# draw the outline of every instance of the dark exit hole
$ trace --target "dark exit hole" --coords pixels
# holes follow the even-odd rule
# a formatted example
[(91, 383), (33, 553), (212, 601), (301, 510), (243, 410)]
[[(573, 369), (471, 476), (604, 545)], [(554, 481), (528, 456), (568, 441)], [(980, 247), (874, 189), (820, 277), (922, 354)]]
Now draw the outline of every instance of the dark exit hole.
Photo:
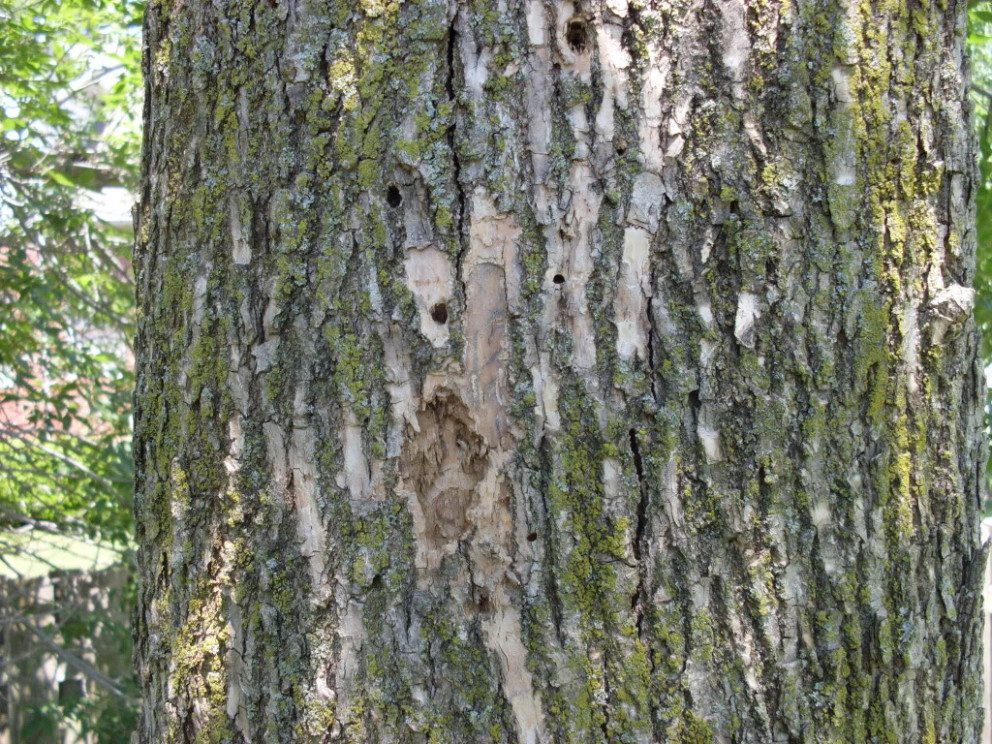
[(530, 532), (527, 536), (528, 543), (529, 542), (533, 542), (537, 540), (538, 536), (536, 532)]
[(561, 285), (565, 283), (565, 277), (559, 273), (554, 275), (553, 280), (554, 284)]
[(402, 204), (402, 196), (395, 185), (390, 185), (387, 190), (386, 197), (387, 204), (392, 208), (396, 208)]
[(580, 20), (573, 20), (568, 25), (566, 31), (566, 41), (573, 52), (580, 54), (585, 52), (588, 41), (588, 33), (586, 24)]
[(492, 611), (492, 604), (488, 595), (483, 594), (479, 597), (478, 604), (478, 611), (483, 614), (487, 614)]
[(448, 317), (448, 310), (445, 303), (438, 303), (433, 306), (430, 311), (431, 318), (438, 324), (446, 324)]

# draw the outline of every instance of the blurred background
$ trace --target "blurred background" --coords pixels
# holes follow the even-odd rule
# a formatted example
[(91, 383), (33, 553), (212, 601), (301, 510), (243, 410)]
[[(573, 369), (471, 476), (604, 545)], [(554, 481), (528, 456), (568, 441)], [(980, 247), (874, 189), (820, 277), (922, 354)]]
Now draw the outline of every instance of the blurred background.
[[(0, 331), (0, 742), (126, 743), (136, 720), (137, 694), (132, 672), (130, 618), (133, 597), (131, 418), (132, 358), (129, 348), (134, 322), (131, 252), (131, 212), (139, 168), (142, 97), (140, 74), (140, 27), (143, 4), (134, 0), (0, 0)], [(983, 355), (992, 371), (992, 57), (992, 2), (977, 2), (969, 10), (972, 89), (981, 178), (978, 200), (979, 261), (977, 315), (984, 334)]]
[(0, 0), (0, 389), (0, 742), (127, 742), (136, 719), (137, 697), (132, 673), (129, 616), (133, 598), (130, 428), (132, 361), (129, 349), (134, 311), (131, 265), (131, 210), (140, 156), (141, 85), (140, 72), (140, 27), (143, 3), (127, 0)]

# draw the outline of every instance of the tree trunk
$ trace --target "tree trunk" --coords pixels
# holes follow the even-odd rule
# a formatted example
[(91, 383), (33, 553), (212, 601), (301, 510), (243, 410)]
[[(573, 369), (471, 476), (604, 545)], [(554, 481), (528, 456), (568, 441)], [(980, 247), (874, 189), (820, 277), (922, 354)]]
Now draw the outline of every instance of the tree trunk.
[(137, 618), (138, 668), (145, 695), (139, 742), (975, 742), (981, 715), (978, 515), (983, 481), (982, 378), (972, 314), (974, 174), (963, 48), (964, 0), (582, 0), (257, 0), (162, 0), (147, 11), (144, 178), (136, 252), (140, 309), (135, 451), (142, 588)]

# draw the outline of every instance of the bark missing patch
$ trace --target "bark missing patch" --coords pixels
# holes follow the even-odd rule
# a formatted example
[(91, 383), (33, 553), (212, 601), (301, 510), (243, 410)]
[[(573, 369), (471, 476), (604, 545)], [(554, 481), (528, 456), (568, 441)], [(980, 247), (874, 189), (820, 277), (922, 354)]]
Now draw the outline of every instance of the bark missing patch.
[(469, 536), (471, 524), (469, 513), (477, 486), (488, 468), (488, 452), (482, 438), (475, 432), (468, 407), (450, 390), (438, 390), (418, 415), (418, 430), (407, 442), (401, 461), (401, 473), (405, 487), (416, 494), (422, 515), (422, 534), (426, 542), (426, 565), (434, 567), (449, 546)]
[[(520, 579), (511, 578), (513, 561), (518, 547), (514, 535), (511, 491), (503, 473), (510, 454), (497, 446), (490, 449), (473, 414), (480, 415), (478, 407), (470, 410), (458, 392), (442, 386), (428, 394), (414, 424), (409, 425), (400, 461), (400, 491), (405, 491), (414, 525), (418, 587), (429, 590), (442, 583), (456, 600), (451, 606), (452, 614), (460, 614), (465, 622), (479, 621), (485, 645), (499, 666), (501, 685), (514, 714), (519, 742), (534, 744), (547, 740), (543, 720), (543, 707), (527, 665), (528, 653), (524, 644), (521, 616), (515, 600)], [(446, 557), (458, 563), (440, 570)]]

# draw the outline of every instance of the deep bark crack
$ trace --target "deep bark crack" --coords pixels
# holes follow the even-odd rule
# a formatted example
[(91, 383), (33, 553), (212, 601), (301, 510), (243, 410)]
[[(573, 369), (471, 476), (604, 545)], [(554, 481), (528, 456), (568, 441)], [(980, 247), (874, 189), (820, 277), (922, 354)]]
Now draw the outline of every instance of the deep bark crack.
[(456, 132), (458, 109), (457, 96), (455, 92), (455, 49), (457, 41), (457, 28), (458, 12), (456, 11), (449, 24), (446, 51), (446, 72), (445, 89), (449, 102), (453, 105), (452, 122), (447, 131), (448, 144), (451, 152), (453, 172), (452, 176), (457, 204), (456, 226), (458, 249), (455, 259), (456, 278), (462, 290), (463, 303), (467, 305), (466, 283), (463, 274), (463, 260), (467, 249), (468, 239), (465, 230), (466, 195), (461, 182), (461, 165), (457, 150)]
[(647, 567), (644, 562), (644, 552), (642, 548), (647, 522), (647, 505), (650, 494), (645, 478), (643, 462), (636, 430), (632, 428), (629, 432), (631, 450), (638, 481), (640, 496), (637, 507), (637, 517), (636, 528), (632, 547), (637, 565), (638, 577), (637, 591), (632, 599), (632, 605), (636, 612), (636, 625), (639, 638), (642, 633), (644, 615)]

